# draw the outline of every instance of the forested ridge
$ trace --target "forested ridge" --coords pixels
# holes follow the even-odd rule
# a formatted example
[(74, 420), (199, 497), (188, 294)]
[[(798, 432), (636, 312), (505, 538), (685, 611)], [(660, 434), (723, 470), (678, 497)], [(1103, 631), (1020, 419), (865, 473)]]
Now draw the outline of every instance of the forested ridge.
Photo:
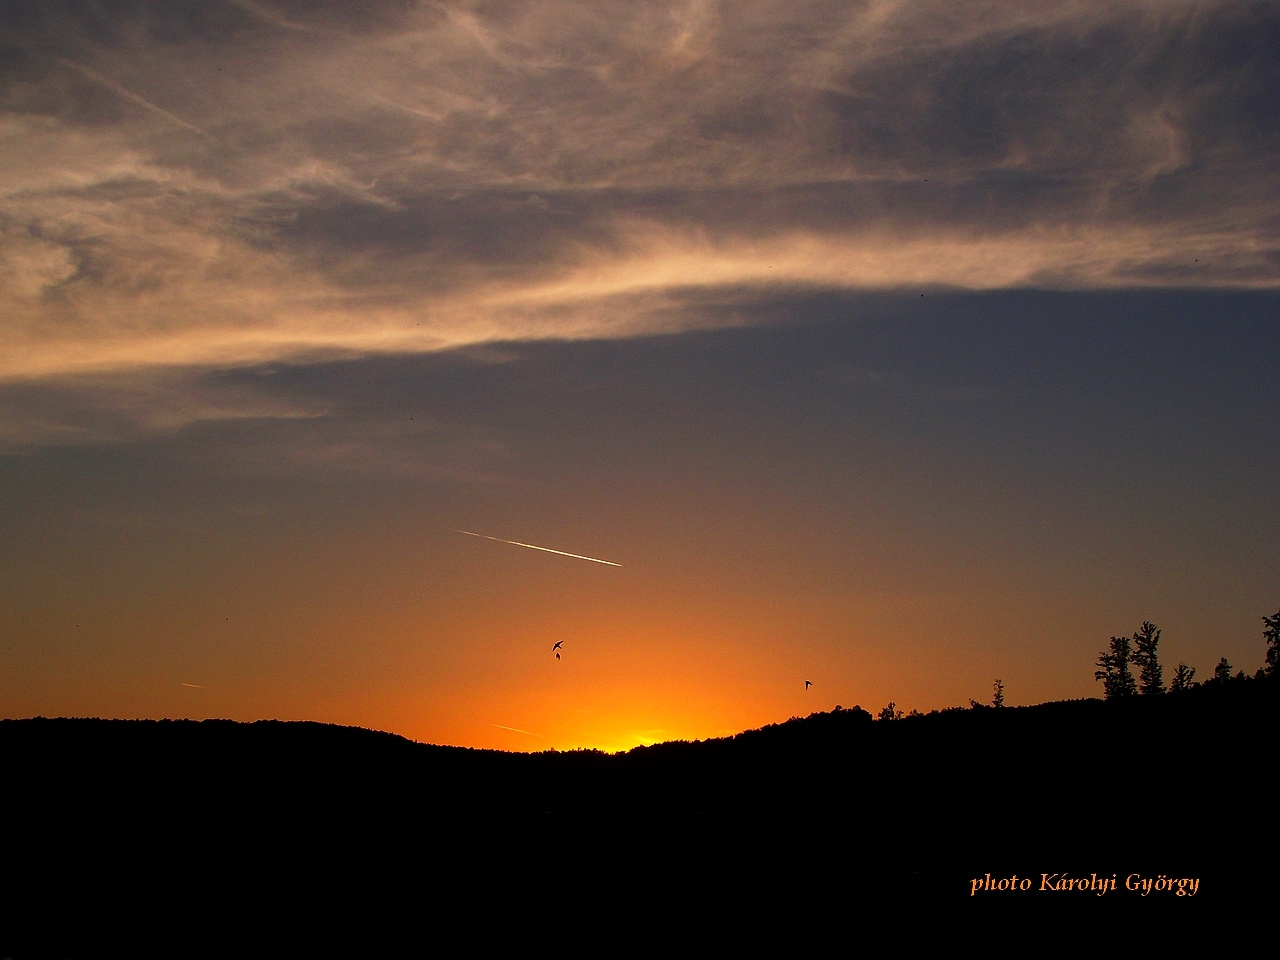
[[(7, 928), (20, 939), (36, 930), (88, 947), (141, 937), (150, 910), (200, 923), (210, 909), (226, 918), (228, 896), (246, 915), (296, 896), (352, 904), (411, 902), (443, 924), (474, 907), (497, 876), (505, 887), (556, 888), (579, 904), (622, 899), (658, 887), (674, 911), (693, 903), (797, 912), (864, 900), (923, 901), (969, 910), (974, 877), (1055, 874), (1196, 876), (1202, 881), (1194, 910), (1233, 905), (1274, 888), (1261, 866), (1276, 854), (1269, 794), (1279, 683), (1241, 678), (1165, 696), (1068, 701), (1021, 707), (954, 708), (884, 723), (858, 707), (797, 718), (725, 739), (661, 744), (611, 756), (592, 750), (519, 754), (419, 744), (388, 733), (315, 723), (40, 719), (0, 721), (0, 745), (10, 786), (0, 802), (6, 837)], [(1022, 906), (1063, 910), (1040, 891)]]

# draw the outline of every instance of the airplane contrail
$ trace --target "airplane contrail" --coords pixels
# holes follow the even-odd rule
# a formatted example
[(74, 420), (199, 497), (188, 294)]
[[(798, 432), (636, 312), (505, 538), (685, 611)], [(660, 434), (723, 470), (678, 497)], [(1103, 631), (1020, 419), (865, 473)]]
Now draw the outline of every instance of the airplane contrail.
[(117, 82), (79, 63), (63, 58), (57, 58), (58, 64), (77, 72), (123, 97), (183, 128), (204, 136), (209, 136), (208, 132), (168, 111)]
[(540, 738), (544, 738), (542, 735), (512, 727), (507, 726), (500, 724), (494, 723), (490, 725), (506, 730)]
[(456, 532), (497, 542), (510, 544), (551, 553), (617, 567), (621, 567), (621, 563), (566, 552), (532, 544), (507, 540), (455, 528)]
[(181, 682), (180, 686), (181, 685), (185, 687), (192, 688), (205, 689), (202, 685), (185, 682)]

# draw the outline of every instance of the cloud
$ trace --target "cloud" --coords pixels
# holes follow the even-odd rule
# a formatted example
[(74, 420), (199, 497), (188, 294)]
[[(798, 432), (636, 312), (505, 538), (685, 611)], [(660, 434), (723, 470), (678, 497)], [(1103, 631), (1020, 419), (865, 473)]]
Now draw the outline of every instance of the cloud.
[(65, 377), (52, 381), (24, 381), (0, 384), (0, 451), (12, 452), (62, 444), (91, 445), (126, 442), (149, 436), (178, 433), (200, 423), (251, 420), (305, 420), (325, 416), (332, 409), (325, 401), (301, 395), (284, 395), (246, 380), (210, 377), (190, 370), (168, 369), (161, 372)]
[[(54, 447), (115, 448), (137, 457), (145, 444), (162, 444), (166, 456), (205, 477), (281, 476), (392, 477), (509, 487), (523, 482), (517, 467), (523, 454), (521, 400), (507, 397), (511, 357), (491, 349), (473, 348), (454, 353), (370, 359), (360, 363), (253, 366), (224, 371), (193, 367), (167, 367), (0, 382), (0, 455), (37, 456)], [(495, 398), (458, 405), (457, 393)]]
[(710, 0), (604, 5), (579, 0), (545, 3), (129, 2), (106, 14), (72, 2), (8, 6), (0, 15), (0, 306), (5, 342), (0, 381), (21, 382), (447, 349), (507, 340), (636, 336), (749, 322), (757, 302), (808, 289), (1275, 287), (1280, 279), (1280, 220), (1274, 186), (1280, 149), (1280, 11), (1267, 2), (944, 3), (933, 0), (719, 4)]

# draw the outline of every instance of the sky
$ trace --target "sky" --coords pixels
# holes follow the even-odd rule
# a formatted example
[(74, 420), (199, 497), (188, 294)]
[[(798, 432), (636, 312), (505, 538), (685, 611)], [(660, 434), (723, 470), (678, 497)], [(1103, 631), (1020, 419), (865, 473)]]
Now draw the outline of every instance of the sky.
[(0, 9), (0, 716), (300, 718), (390, 730), (420, 741), (512, 750), (602, 748), (725, 735), (840, 705), (926, 710), (990, 700), (997, 676), (1011, 705), (1102, 695), (1092, 673), (1108, 639), (1156, 622), (1167, 676), (1179, 660), (1208, 676), (1221, 656), (1250, 674), (1263, 662), (1262, 619), (1280, 606), (1280, 5), (1239, 0), (744, 2), (451, 2), (303, 0), (37, 0)]

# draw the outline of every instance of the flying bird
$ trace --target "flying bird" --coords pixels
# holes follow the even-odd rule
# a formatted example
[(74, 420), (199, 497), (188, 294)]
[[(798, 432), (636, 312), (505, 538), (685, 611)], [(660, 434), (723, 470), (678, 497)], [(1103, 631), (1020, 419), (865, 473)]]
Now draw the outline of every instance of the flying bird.
[(561, 658), (560, 652), (559, 654), (558, 651), (555, 655), (555, 658), (559, 661)]
[(808, 680), (805, 680), (805, 687), (806, 691), (811, 685), (812, 687), (812, 682)]
[(559, 649), (562, 645), (564, 641), (560, 640), (555, 642), (553, 646), (553, 652)]

